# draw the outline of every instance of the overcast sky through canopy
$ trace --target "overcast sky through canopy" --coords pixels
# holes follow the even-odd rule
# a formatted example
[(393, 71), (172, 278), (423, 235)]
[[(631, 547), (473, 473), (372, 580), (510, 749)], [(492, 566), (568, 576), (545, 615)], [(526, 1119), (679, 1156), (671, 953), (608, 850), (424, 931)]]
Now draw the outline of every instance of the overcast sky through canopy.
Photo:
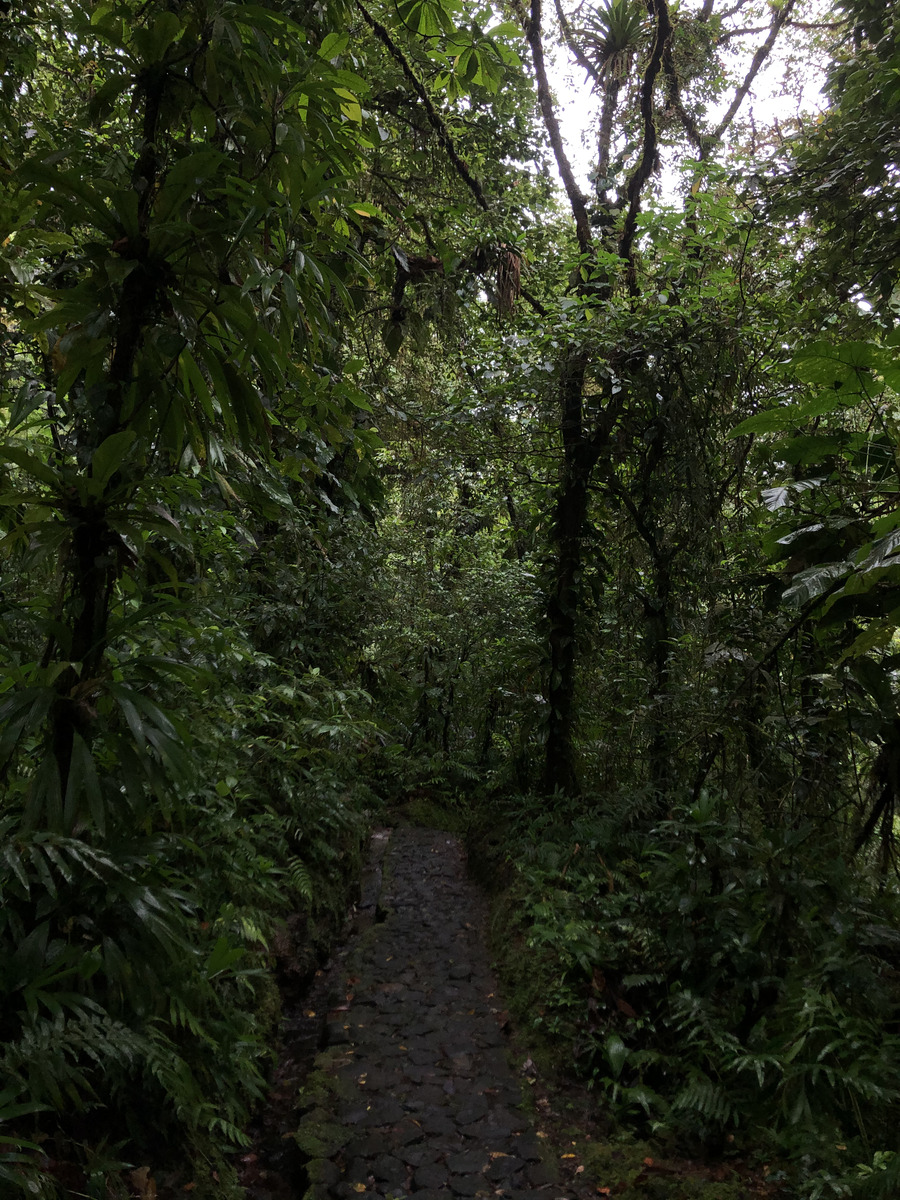
[[(782, 31), (771, 54), (756, 78), (736, 117), (733, 130), (752, 121), (759, 131), (774, 124), (786, 125), (794, 118), (819, 112), (825, 104), (821, 89), (824, 79), (824, 61), (814, 45), (814, 33), (795, 28)], [(564, 48), (556, 48), (551, 54), (548, 47), (548, 66), (568, 155), (581, 185), (589, 195), (592, 190), (589, 175), (596, 157), (596, 136), (599, 108), (599, 98), (592, 93), (590, 81)], [(739, 82), (744, 76), (758, 47), (765, 38), (765, 31), (734, 39), (729, 56), (733, 78)], [(827, 7), (816, 0), (797, 8), (797, 19), (806, 23), (826, 19)], [(735, 82), (709, 111), (706, 122), (711, 127), (725, 113), (734, 94)], [(678, 182), (676, 174), (666, 167), (664, 154), (663, 192), (674, 197)], [(768, 11), (761, 24), (768, 23)]]

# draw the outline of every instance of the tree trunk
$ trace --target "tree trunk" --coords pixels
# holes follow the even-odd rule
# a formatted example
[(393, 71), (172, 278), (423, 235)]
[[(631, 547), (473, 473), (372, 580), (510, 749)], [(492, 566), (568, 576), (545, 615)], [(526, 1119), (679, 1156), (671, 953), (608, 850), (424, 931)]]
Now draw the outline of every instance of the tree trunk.
[(671, 773), (672, 731), (668, 712), (669, 704), (669, 670), (672, 616), (671, 611), (672, 585), (669, 555), (662, 553), (654, 564), (654, 595), (645, 597), (644, 602), (647, 636), (648, 663), (651, 675), (650, 697), (651, 701), (651, 713), (649, 757), (651, 787), (658, 798), (664, 796), (669, 788)]
[[(64, 803), (69, 789), (76, 735), (90, 744), (96, 717), (93, 704), (107, 651), (109, 618), (113, 592), (122, 569), (121, 540), (108, 524), (105, 500), (102, 496), (86, 504), (74, 497), (63, 512), (72, 529), (71, 551), (64, 565), (66, 608), (61, 621), (69, 627), (68, 644), (59, 646), (68, 663), (55, 682), (48, 741), (55, 765), (60, 797)], [(148, 231), (159, 169), (156, 141), (164, 79), (161, 75), (143, 88), (142, 148), (131, 175), (137, 198), (139, 236), (129, 242), (128, 253), (138, 264), (124, 281), (115, 314), (115, 333), (108, 366), (105, 414), (85, 430), (80, 452), (87, 461), (110, 434), (121, 431), (127, 422), (128, 400), (144, 333), (161, 285), (159, 272), (150, 265)], [(55, 636), (48, 643), (45, 659), (48, 666), (57, 645)], [(65, 821), (75, 820), (74, 796)], [(88, 464), (85, 474), (90, 478), (92, 468)]]
[(588, 506), (588, 488), (598, 453), (595, 444), (584, 436), (582, 410), (586, 363), (583, 354), (577, 354), (565, 364), (561, 381), (563, 468), (550, 535), (552, 552), (547, 611), (549, 666), (545, 697), (548, 708), (547, 733), (542, 787), (546, 792), (578, 793), (578, 782), (574, 752), (576, 671), (583, 563), (583, 538)]

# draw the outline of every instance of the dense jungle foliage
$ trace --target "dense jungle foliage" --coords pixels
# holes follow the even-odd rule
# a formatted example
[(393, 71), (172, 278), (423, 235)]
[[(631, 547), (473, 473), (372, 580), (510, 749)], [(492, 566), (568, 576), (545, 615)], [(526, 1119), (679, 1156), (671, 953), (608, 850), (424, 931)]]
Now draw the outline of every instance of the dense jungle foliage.
[[(367, 826), (409, 794), (454, 806), (504, 880), (520, 1020), (590, 1085), (604, 1119), (692, 1155), (759, 1157), (788, 1196), (900, 1195), (900, 910), (896, 854), (900, 796), (900, 17), (877, 0), (616, 0), (471, 6), (456, 0), (184, 0), (4, 0), (0, 5), (0, 864), (0, 1196), (149, 1196), (149, 1173), (182, 1161), (197, 1196), (241, 1196), (233, 1165), (266, 1088), (279, 1003), (272, 967), (289, 934), (310, 965), (342, 910)], [(583, 146), (559, 124), (565, 94), (579, 96)], [(819, 114), (797, 101), (807, 76), (825, 81)]]

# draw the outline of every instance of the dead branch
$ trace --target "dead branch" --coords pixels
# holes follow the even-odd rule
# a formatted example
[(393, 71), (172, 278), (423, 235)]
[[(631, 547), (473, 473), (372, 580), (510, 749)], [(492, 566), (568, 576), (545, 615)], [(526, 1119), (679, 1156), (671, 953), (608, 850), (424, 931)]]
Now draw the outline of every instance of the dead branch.
[(543, 119), (573, 214), (578, 242), (582, 254), (591, 255), (594, 248), (585, 197), (579, 190), (565, 150), (547, 77), (542, 38), (542, 0), (532, 0), (526, 35), (531, 50), (537, 85), (537, 93)]
[(577, 43), (570, 25), (559, 0), (555, 0), (555, 6), (557, 17), (563, 37), (564, 42), (580, 67), (587, 73), (597, 88), (601, 87), (603, 82), (602, 77)]
[(714, 132), (704, 153), (701, 157), (705, 157), (713, 143), (718, 142), (731, 123), (759, 71), (768, 57), (780, 31), (788, 19), (797, 0), (786, 0), (781, 8), (773, 8), (773, 15), (767, 38), (756, 51), (748, 71), (743, 81), (736, 91), (731, 104)]

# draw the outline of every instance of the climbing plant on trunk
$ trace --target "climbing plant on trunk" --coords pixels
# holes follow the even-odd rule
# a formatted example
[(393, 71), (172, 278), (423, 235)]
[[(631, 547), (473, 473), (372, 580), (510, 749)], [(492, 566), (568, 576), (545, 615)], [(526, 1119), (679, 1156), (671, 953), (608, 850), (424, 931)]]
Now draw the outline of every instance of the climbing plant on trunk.
[[(294, 448), (274, 472), (316, 475), (315, 442), (354, 439), (350, 414), (362, 400), (341, 384), (332, 331), (359, 265), (351, 245), (348, 180), (357, 168), (363, 137), (359, 79), (329, 63), (329, 26), (314, 19), (300, 26), (284, 8), (197, 3), (174, 13), (166, 5), (73, 7), (66, 22), (71, 86), (61, 100), (78, 133), (66, 142), (57, 123), (40, 126), (7, 192), (7, 265), (17, 344), (6, 368), (19, 396), (10, 416), (1, 455), (21, 503), (6, 506), (9, 549), (33, 539), (58, 561), (58, 595), (36, 663), (18, 668), (6, 715), (16, 705), (18, 744), (43, 712), (47, 719), (50, 754), (35, 779), (31, 813), (71, 830), (95, 786), (90, 760), (99, 707), (110, 701), (133, 718), (127, 684), (110, 680), (104, 661), (118, 621), (141, 619), (122, 599), (119, 581), (133, 575), (146, 545), (165, 556), (165, 544), (181, 541), (176, 513), (161, 503), (160, 481), (175, 476), (205, 476), (225, 490), (232, 466), (255, 460), (259, 472), (268, 471), (270, 430), (281, 422), (294, 430)], [(39, 98), (25, 85), (10, 105), (29, 114)], [(58, 43), (47, 39), (48, 71)]]
[[(654, 245), (640, 246), (648, 192), (664, 146), (710, 163), (793, 8), (792, 3), (774, 13), (764, 37), (733, 94), (724, 116), (711, 128), (702, 122), (702, 102), (681, 86), (689, 78), (698, 97), (705, 86), (721, 89), (717, 37), (709, 35), (699, 65), (688, 35), (713, 20), (713, 5), (705, 4), (696, 13), (671, 12), (665, 0), (650, 5), (648, 23), (636, 9), (616, 2), (578, 24), (557, 5), (562, 37), (602, 98), (594, 198), (582, 194), (564, 144), (545, 62), (543, 5), (538, 0), (521, 16), (530, 48), (540, 112), (571, 210), (574, 252), (572, 293), (578, 298), (578, 319), (571, 321), (558, 364), (559, 477), (550, 532), (547, 590), (547, 716), (544, 790), (573, 793), (579, 787), (575, 748), (577, 667), (583, 602), (580, 591), (591, 488), (605, 489), (596, 467), (609, 453), (612, 439), (628, 437), (629, 418), (643, 409), (645, 429), (655, 420), (657, 436), (649, 452), (635, 443), (640, 465), (636, 478), (652, 488), (666, 457), (666, 421), (652, 415), (661, 395), (653, 336), (632, 336), (642, 321), (620, 321), (620, 315), (646, 309), (648, 292), (664, 309), (681, 301), (674, 289), (657, 287)], [(608, 490), (631, 503), (625, 504), (652, 559), (653, 593), (644, 597), (655, 694), (665, 690), (671, 641), (671, 553), (648, 522), (647, 498), (630, 494), (635, 477), (624, 487), (612, 481)], [(696, 227), (693, 209), (698, 191), (711, 186), (698, 174), (684, 204), (682, 231), (659, 225), (651, 235), (690, 241)], [(663, 786), (665, 745), (657, 739), (654, 757), (657, 786)], [(679, 291), (688, 292), (690, 270), (682, 271)], [(624, 107), (619, 100), (623, 85), (630, 100)], [(693, 331), (685, 324), (681, 335), (690, 340)]]
[[(353, 186), (370, 133), (362, 103), (367, 84), (339, 62), (344, 10), (339, 3), (298, 14), (287, 4), (244, 5), (215, 0), (183, 4), (114, 2), (6, 5), (1, 120), (13, 132), (0, 163), (0, 320), (3, 324), (0, 472), (4, 620), (9, 631), (0, 660), (0, 830), (4, 859), (0, 932), (5, 1089), (0, 1119), (50, 1107), (76, 1122), (102, 1104), (110, 1129), (128, 1124), (145, 1088), (186, 1134), (239, 1141), (248, 1103), (262, 1090), (258, 981), (237, 961), (265, 940), (264, 926), (289, 891), (274, 885), (279, 872), (311, 895), (309, 864), (290, 850), (301, 835), (314, 846), (317, 820), (338, 841), (352, 823), (340, 805), (302, 804), (303, 768), (314, 771), (323, 738), (340, 739), (349, 692), (338, 702), (315, 668), (288, 681), (236, 623), (244, 580), (230, 580), (231, 596), (209, 596), (251, 553), (264, 522), (297, 528), (306, 512), (365, 502), (365, 484), (354, 494), (374, 440), (363, 417), (368, 403), (344, 369), (339, 328), (352, 307), (350, 288), (366, 274), (353, 235), (368, 210)], [(219, 703), (247, 739), (241, 771), (220, 728)], [(246, 679), (248, 665), (271, 672), (273, 702), (263, 711)], [(32, 1192), (41, 1166), (29, 1155), (1, 1176)], [(256, 812), (245, 811), (268, 738), (268, 786)], [(275, 737), (285, 726), (293, 744), (290, 773)], [(192, 821), (200, 811), (212, 840)]]

